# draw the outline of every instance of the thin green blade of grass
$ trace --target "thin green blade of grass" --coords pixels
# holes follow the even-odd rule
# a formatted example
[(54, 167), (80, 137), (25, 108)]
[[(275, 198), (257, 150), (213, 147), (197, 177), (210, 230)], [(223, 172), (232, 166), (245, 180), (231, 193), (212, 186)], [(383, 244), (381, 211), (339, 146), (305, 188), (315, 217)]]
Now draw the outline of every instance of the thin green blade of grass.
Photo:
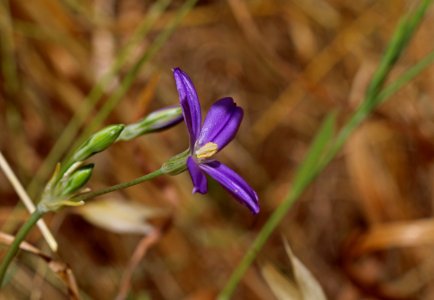
[(310, 175), (314, 172), (322, 157), (324, 153), (325, 148), (329, 145), (331, 140), (332, 140), (335, 126), (336, 114), (333, 112), (328, 115), (325, 119), (313, 141), (311, 146), (306, 156), (298, 170), (294, 179), (293, 184), (293, 189), (296, 190), (301, 189), (299, 187), (304, 187), (306, 183), (310, 181)]
[[(364, 100), (353, 115), (340, 131), (334, 143), (326, 157), (322, 163), (324, 165), (328, 164), (340, 150), (343, 145), (349, 136), (353, 131), (372, 111), (376, 107), (381, 103), (385, 101), (384, 95), (381, 97), (381, 90), (394, 65), (401, 55), (407, 46), (411, 38), (420, 24), (432, 0), (423, 0), (420, 4), (414, 11), (408, 15), (404, 16), (398, 25), (379, 64), (379, 66), (375, 72), (367, 89)], [(430, 58), (428, 57), (415, 64), (420, 66), (415, 70), (410, 69), (406, 74), (410, 74), (411, 79), (416, 76), (415, 71), (420, 72), (429, 65)], [(404, 80), (400, 87), (408, 81)]]
[(394, 94), (401, 88), (406, 84), (413, 79), (429, 66), (434, 63), (434, 50), (427, 55), (422, 59), (410, 68), (393, 82), (387, 86), (379, 93), (378, 98), (378, 104), (382, 103), (392, 96)]
[(322, 164), (326, 165), (334, 158), (350, 135), (354, 130), (368, 115), (373, 109), (390, 98), (394, 94), (432, 64), (434, 63), (434, 51), (432, 51), (418, 62), (406, 71), (393, 82), (379, 92), (375, 99), (376, 105), (369, 110), (359, 109), (354, 114), (339, 132), (330, 150), (322, 162)]
[[(408, 44), (416, 29), (421, 22), (432, 0), (424, 0), (416, 9), (414, 12), (403, 18), (397, 29), (394, 33), (376, 72), (375, 72), (367, 91), (363, 102), (356, 111), (347, 123), (339, 132), (336, 138), (323, 158), (316, 166), (306, 162), (308, 167), (301, 168), (298, 174), (302, 174), (302, 178), (293, 180), (299, 184), (294, 184), (284, 200), (269, 218), (253, 242), (250, 248), (239, 264), (235, 269), (217, 299), (224, 300), (230, 298), (242, 277), (274, 230), (304, 190), (321, 172), (336, 155), (352, 132), (369, 114), (380, 102), (386, 100), (380, 98), (380, 90), (388, 76), (392, 68), (403, 52), (404, 49)], [(416, 70), (420, 72), (428, 66), (429, 59)], [(405, 78), (409, 80), (415, 76), (415, 70), (409, 70), (413, 72), (409, 75), (405, 74)], [(405, 82), (401, 81), (399, 87), (403, 86)], [(310, 173), (304, 174), (308, 169)], [(310, 159), (308, 154), (306, 160)]]
[(253, 243), (240, 264), (235, 270), (228, 281), (228, 283), (222, 291), (218, 298), (220, 300), (228, 299), (245, 272), (252, 262), (275, 228), (286, 214), (287, 210), (291, 207), (293, 203), (300, 195), (306, 186), (312, 179), (314, 169), (323, 155), (328, 143), (332, 138), (334, 130), (335, 118), (335, 114), (331, 112), (325, 119), (314, 139), (304, 161), (298, 170), (294, 179), (292, 187), (290, 192), (286, 199), (281, 203), (279, 207), (270, 217)]
[(120, 52), (111, 68), (94, 87), (74, 115), (55, 144), (28, 186), (27, 189), (30, 195), (34, 197), (37, 193), (37, 189), (42, 185), (41, 179), (46, 177), (68, 148), (76, 136), (86, 117), (88, 117), (95, 106), (104, 94), (104, 88), (109, 84), (120, 69), (125, 63), (130, 54), (140, 41), (143, 36), (147, 35), (158, 19), (172, 0), (160, 0), (153, 5), (148, 14), (133, 34), (131, 39), (127, 44)]
[(416, 29), (417, 29), (427, 9), (431, 2), (431, 0), (423, 1), (419, 7), (415, 10), (413, 14), (406, 16), (400, 21), (381, 61), (367, 89), (365, 99), (366, 99), (362, 104), (368, 110), (377, 104), (376, 98), (386, 79), (391, 69), (403, 52), (407, 46)]

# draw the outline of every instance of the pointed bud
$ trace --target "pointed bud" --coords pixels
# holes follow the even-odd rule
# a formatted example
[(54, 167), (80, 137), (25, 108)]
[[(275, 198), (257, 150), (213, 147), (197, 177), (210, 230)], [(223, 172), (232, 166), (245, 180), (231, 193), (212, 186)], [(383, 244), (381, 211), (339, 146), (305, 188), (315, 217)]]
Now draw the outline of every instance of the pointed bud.
[(91, 177), (94, 166), (94, 164), (89, 164), (82, 167), (81, 167), (71, 174), (66, 180), (62, 188), (59, 192), (60, 196), (65, 196), (70, 195), (82, 188), (88, 181)]
[(123, 141), (127, 141), (135, 138), (142, 135), (166, 129), (177, 124), (182, 121), (183, 117), (181, 107), (177, 106), (178, 107), (169, 107), (158, 110), (153, 112), (138, 122), (133, 124), (127, 125), (118, 138), (118, 140)]
[(110, 125), (94, 134), (78, 148), (78, 149), (73, 155), (71, 161), (74, 162), (83, 161), (93, 155), (106, 149), (115, 142), (118, 137), (124, 128), (125, 126), (122, 124), (115, 125)]

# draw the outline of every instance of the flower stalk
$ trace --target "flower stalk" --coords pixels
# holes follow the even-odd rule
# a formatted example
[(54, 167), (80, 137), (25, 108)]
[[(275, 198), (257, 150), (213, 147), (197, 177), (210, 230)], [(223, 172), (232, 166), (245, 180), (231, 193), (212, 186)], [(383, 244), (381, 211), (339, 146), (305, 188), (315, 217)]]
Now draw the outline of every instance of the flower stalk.
[(130, 187), (155, 178), (164, 174), (165, 174), (163, 170), (161, 168), (159, 169), (154, 171), (143, 176), (137, 178), (128, 182), (121, 183), (110, 187), (92, 192), (88, 192), (80, 194), (72, 198), (71, 200), (75, 202), (83, 202), (92, 198), (106, 194), (112, 192)]

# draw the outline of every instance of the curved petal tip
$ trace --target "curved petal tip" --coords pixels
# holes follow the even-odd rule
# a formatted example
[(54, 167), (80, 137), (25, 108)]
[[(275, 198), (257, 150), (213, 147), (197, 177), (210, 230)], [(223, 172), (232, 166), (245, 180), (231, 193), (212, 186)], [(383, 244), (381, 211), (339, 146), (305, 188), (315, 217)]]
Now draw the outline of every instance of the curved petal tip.
[(198, 166), (218, 182), (239, 202), (244, 205), (248, 207), (250, 211), (254, 214), (258, 214), (260, 210), (259, 203), (259, 199), (257, 194), (243, 178), (234, 171), (225, 165), (217, 161), (203, 163)]
[(242, 108), (236, 105), (232, 98), (228, 97), (216, 101), (211, 107), (207, 114), (198, 139), (198, 145), (201, 146), (209, 142), (217, 143), (219, 151), (222, 149), (233, 139), (237, 132), (243, 118), (243, 112)]
[(197, 93), (193, 83), (190, 77), (183, 71), (179, 68), (174, 68), (173, 73), (175, 80), (176, 86), (179, 96), (179, 100), (182, 108), (184, 119), (190, 134), (190, 141), (193, 146), (199, 134), (201, 127), (201, 123), (202, 119), (201, 114), (201, 109)]

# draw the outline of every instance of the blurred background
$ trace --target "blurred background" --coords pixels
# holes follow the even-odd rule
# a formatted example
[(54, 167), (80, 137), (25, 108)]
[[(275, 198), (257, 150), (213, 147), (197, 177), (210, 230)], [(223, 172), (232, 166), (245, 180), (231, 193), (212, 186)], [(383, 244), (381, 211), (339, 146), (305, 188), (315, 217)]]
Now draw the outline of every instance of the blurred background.
[[(242, 175), (260, 195), (261, 213), (256, 217), (232, 198), (215, 182), (210, 179), (208, 195), (191, 195), (192, 183), (187, 173), (172, 177), (164, 176), (144, 184), (92, 200), (84, 207), (67, 209), (44, 217), (60, 247), (52, 259), (68, 264), (63, 270), (73, 273), (84, 299), (122, 299), (129, 293), (130, 299), (214, 299), (265, 222), (290, 190), (292, 178), (324, 116), (335, 109), (341, 127), (363, 98), (365, 88), (400, 17), (415, 5), (416, 1), (264, 0), (191, 1), (95, 0), (3, 0), (0, 9), (1, 72), (0, 77), (0, 149), (33, 199), (37, 199), (58, 160), (62, 159), (80, 137), (109, 124), (134, 122), (155, 109), (179, 103), (171, 69), (178, 66), (190, 75), (198, 91), (204, 114), (216, 99), (230, 95), (246, 112), (236, 139), (218, 155), (219, 159)], [(238, 287), (233, 299), (274, 299), (275, 295), (263, 275), (264, 265), (271, 265), (285, 277), (291, 266), (283, 242), (288, 241), (294, 253), (313, 274), (330, 299), (434, 299), (434, 223), (433, 216), (434, 182), (434, 71), (432, 67), (375, 111), (351, 137), (340, 154), (313, 183), (294, 206), (264, 247)], [(158, 168), (165, 160), (189, 147), (186, 126), (181, 124), (167, 131), (116, 144), (107, 151), (89, 159), (97, 165), (89, 185), (94, 190), (135, 178)], [(31, 254), (22, 253), (12, 268), (13, 277), (2, 293), (4, 299), (68, 299), (67, 286), (46, 262)], [(3, 173), (0, 177), (0, 230), (13, 235), (28, 215)], [(392, 79), (433, 49), (434, 16), (432, 8), (403, 57), (394, 69)], [(50, 254), (39, 231), (35, 229), (26, 240)]]

